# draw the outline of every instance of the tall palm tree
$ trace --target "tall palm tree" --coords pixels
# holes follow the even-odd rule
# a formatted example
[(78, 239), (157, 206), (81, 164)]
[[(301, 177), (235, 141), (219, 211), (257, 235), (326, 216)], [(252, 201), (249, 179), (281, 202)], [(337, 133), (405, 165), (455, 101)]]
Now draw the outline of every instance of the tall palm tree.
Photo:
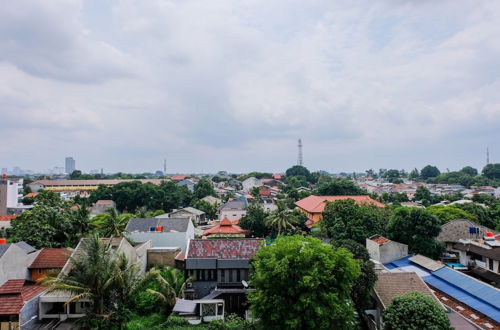
[(296, 224), (297, 220), (293, 214), (293, 210), (287, 209), (285, 205), (279, 202), (277, 210), (271, 212), (266, 218), (266, 224), (268, 227), (277, 229), (278, 237), (284, 231), (290, 228), (294, 229)]
[(126, 226), (128, 222), (134, 215), (132, 214), (126, 213), (118, 215), (114, 208), (108, 208), (105, 213), (99, 214), (94, 217), (92, 223), (99, 233), (104, 237), (122, 237)]
[(151, 269), (146, 277), (155, 279), (160, 285), (160, 289), (158, 290), (147, 289), (147, 292), (156, 296), (161, 300), (167, 310), (168, 314), (176, 303), (176, 298), (184, 298), (184, 291), (188, 282), (192, 279), (185, 279), (183, 273), (179, 270), (171, 267), (167, 267), (161, 271), (155, 268)]

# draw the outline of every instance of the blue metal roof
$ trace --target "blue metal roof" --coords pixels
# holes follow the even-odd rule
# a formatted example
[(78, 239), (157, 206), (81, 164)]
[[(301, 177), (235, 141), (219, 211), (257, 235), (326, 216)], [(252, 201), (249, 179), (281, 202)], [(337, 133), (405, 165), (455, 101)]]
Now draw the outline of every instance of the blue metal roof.
[(409, 256), (384, 265), (390, 270), (398, 268), (403, 271), (409, 272), (413, 271), (417, 272), (426, 283), (447, 294), (466, 305), (480, 312), (498, 322), (500, 322), (500, 290), (490, 286), (462, 273), (450, 268), (445, 267), (433, 272), (431, 272), (409, 261)]

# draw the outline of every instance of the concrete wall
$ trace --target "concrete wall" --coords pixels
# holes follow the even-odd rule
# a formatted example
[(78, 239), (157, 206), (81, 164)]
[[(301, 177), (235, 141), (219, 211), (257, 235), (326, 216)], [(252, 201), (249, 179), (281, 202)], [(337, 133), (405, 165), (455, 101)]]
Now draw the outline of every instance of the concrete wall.
[(147, 269), (148, 263), (148, 251), (152, 246), (151, 242), (147, 241), (139, 247), (134, 247), (136, 251), (137, 257), (137, 261), (140, 267), (141, 271), (141, 273), (145, 273)]
[(172, 249), (164, 248), (166, 249), (159, 248), (154, 249), (149, 249), (147, 253), (147, 261), (148, 267), (161, 266), (166, 266), (175, 267), (175, 257), (181, 252), (181, 248)]
[(366, 239), (366, 247), (371, 258), (378, 261), (382, 263), (388, 263), (402, 258), (408, 255), (408, 246), (404, 244), (393, 241), (390, 241), (380, 245), (370, 239)]
[(38, 252), (34, 252), (28, 255), (25, 251), (12, 243), (8, 249), (0, 259), (0, 285), (4, 284), (7, 280), (12, 279), (29, 279), (30, 275), (27, 267), (32, 263)]
[[(177, 247), (181, 248), (182, 252), (186, 252), (188, 241), (188, 233), (176, 232), (132, 232), (124, 234), (131, 239), (136, 242), (145, 242), (149, 240), (151, 241), (153, 247)], [(190, 238), (194, 238), (194, 227), (191, 222), (192, 229)]]

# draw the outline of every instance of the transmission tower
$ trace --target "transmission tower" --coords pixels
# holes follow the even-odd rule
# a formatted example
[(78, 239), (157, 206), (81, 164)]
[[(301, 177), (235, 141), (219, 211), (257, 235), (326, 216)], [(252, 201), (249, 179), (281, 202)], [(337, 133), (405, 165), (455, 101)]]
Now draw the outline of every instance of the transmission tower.
[(490, 162), (489, 155), (489, 150), (487, 147), (486, 154), (486, 164), (487, 166)]
[(166, 178), (166, 169), (167, 171), (166, 164), (166, 159), (164, 159), (163, 170), (164, 173), (163, 173)]
[(303, 166), (303, 161), (302, 146), (302, 142), (300, 138), (298, 141), (298, 159), (297, 163), (299, 166)]

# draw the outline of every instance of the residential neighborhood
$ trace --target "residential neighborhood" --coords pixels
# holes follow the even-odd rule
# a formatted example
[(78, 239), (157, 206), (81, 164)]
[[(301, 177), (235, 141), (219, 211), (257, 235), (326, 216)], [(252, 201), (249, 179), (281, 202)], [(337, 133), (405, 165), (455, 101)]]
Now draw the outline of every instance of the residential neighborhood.
[(500, 330), (500, 0), (408, 1), (381, 0), (247, 1), (153, 0), (5, 0), (0, 8), (0, 330)]
[[(416, 294), (438, 311), (450, 326), (457, 329), (500, 329), (500, 200), (493, 189), (482, 187), (467, 188), (443, 184), (430, 184), (421, 178), (404, 178), (406, 184), (392, 184), (382, 177), (366, 179), (311, 173), (303, 166), (295, 165), (282, 174), (254, 173), (222, 177), (217, 176), (178, 175), (147, 180), (121, 179), (82, 180), (78, 179), (11, 180), (5, 175), (3, 183), (22, 182), (15, 190), (17, 201), (16, 210), (3, 215), (5, 223), (0, 242), (0, 301), (13, 306), (0, 308), (2, 326), (12, 329), (38, 329), (47, 326), (58, 328), (83, 328), (79, 319), (94, 323), (99, 313), (122, 313), (131, 322), (140, 315), (160, 315), (168, 322), (183, 322), (197, 327), (238, 317), (247, 329), (270, 323), (262, 313), (264, 294), (276, 294), (260, 281), (268, 275), (265, 264), (282, 259), (269, 253), (288, 253), (296, 240), (310, 240), (331, 250), (316, 253), (339, 253), (343, 248), (352, 253), (341, 257), (360, 262), (364, 271), (361, 275), (354, 262), (345, 283), (351, 283), (352, 315), (357, 328), (385, 329), (394, 302)], [(139, 284), (122, 283), (130, 298), (122, 302), (111, 289), (96, 307), (96, 293), (92, 294), (94, 280), (81, 278), (76, 269), (92, 277), (111, 278), (124, 271)], [(332, 271), (321, 264), (306, 266), (313, 260), (299, 259), (296, 270), (272, 269), (273, 276), (291, 277), (289, 272)], [(61, 290), (69, 281), (78, 282), (82, 289)], [(196, 183), (191, 187), (179, 183), (186, 180)], [(65, 236), (65, 228), (72, 228), (72, 236)], [(155, 294), (161, 294), (167, 301), (157, 300)], [(359, 289), (356, 281), (362, 281), (364, 290)], [(105, 321), (113, 328), (115, 321)], [(155, 194), (165, 196), (156, 201)], [(152, 302), (143, 306), (145, 298)], [(80, 297), (78, 292), (90, 292)]]

